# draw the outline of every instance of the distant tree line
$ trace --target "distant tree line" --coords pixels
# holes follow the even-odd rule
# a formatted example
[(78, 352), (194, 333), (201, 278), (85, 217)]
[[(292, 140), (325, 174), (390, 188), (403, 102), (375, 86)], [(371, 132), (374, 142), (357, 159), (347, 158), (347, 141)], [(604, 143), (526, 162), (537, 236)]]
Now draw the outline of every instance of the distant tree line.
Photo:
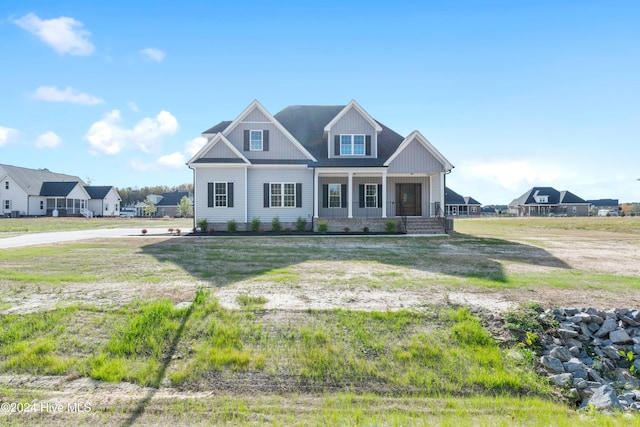
[(140, 188), (136, 187), (131, 187), (119, 188), (118, 191), (119, 195), (122, 200), (121, 205), (124, 206), (129, 206), (143, 201), (151, 194), (159, 195), (164, 193), (168, 193), (176, 191), (188, 191), (190, 194), (193, 193), (193, 186), (192, 182), (187, 184), (183, 184), (176, 186), (149, 186)]

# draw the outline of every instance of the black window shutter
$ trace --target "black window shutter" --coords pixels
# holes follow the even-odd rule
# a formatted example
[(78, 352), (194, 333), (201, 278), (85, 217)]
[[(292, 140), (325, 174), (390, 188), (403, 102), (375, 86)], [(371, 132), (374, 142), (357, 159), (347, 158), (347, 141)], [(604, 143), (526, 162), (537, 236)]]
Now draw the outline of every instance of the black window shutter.
[(250, 151), (250, 130), (244, 130), (244, 151)]
[(382, 184), (378, 184), (377, 189), (378, 208), (381, 208), (382, 206)]
[(296, 183), (295, 190), (296, 188), (296, 206), (297, 208), (301, 208), (302, 206), (302, 184), (300, 183)]
[(263, 130), (263, 151), (269, 151), (269, 130)]
[(359, 206), (360, 208), (364, 208), (365, 206), (365, 186), (364, 184), (360, 184), (359, 187)]
[(340, 137), (339, 135), (335, 135), (334, 140), (334, 155), (338, 156), (339, 154), (340, 156)]
[(347, 191), (347, 186), (346, 184), (342, 184), (341, 187), (341, 207), (343, 208), (347, 208), (347, 199), (348, 201), (347, 195), (348, 189)]
[(371, 155), (371, 135), (366, 135), (365, 139), (366, 141), (366, 155), (369, 156)]
[(208, 207), (214, 207), (214, 184), (212, 183), (208, 183)]
[(227, 183), (227, 207), (234, 207), (234, 185), (232, 182), (228, 182), (230, 183)]
[(322, 207), (324, 208), (328, 208), (328, 186), (327, 184), (323, 184), (322, 187)]
[(264, 189), (263, 194), (264, 207), (267, 208), (271, 207), (270, 206), (269, 188), (269, 183), (264, 183), (263, 188)]

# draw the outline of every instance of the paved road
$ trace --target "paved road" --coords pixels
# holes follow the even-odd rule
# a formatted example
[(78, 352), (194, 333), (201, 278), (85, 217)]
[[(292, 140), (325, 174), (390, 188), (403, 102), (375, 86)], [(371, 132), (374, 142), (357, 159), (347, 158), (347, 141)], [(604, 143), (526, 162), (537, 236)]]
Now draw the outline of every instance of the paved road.
[[(100, 229), (56, 232), (30, 233), (7, 238), (0, 238), (0, 249), (4, 249), (27, 246), (63, 242), (82, 240), (87, 239), (113, 237), (128, 237), (141, 236), (141, 228), (116, 228), (112, 229)], [(167, 235), (167, 228), (147, 228), (148, 232), (147, 235)]]

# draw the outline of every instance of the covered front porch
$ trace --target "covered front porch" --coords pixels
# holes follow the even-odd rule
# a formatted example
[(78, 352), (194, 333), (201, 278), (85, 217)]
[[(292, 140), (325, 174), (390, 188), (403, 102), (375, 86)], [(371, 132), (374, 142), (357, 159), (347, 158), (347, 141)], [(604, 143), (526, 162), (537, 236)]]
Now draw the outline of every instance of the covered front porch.
[(339, 231), (345, 227), (357, 232), (366, 227), (372, 231), (384, 231), (389, 220), (396, 220), (398, 231), (407, 231), (407, 218), (412, 218), (411, 224), (430, 223), (427, 219), (444, 218), (443, 204), (444, 196), (444, 173), (424, 174), (389, 174), (386, 168), (353, 168), (347, 171), (343, 168), (329, 169), (315, 169), (314, 176), (314, 220), (326, 220), (333, 231)]

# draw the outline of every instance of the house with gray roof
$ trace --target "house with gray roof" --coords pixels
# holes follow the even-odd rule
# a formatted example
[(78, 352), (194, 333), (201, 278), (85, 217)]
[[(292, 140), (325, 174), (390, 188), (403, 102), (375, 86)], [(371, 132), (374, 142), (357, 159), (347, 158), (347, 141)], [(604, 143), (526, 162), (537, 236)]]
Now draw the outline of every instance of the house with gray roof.
[(84, 182), (76, 176), (52, 172), (47, 169), (31, 169), (10, 165), (0, 164), (0, 215), (5, 216), (56, 216), (79, 215), (87, 217), (93, 216), (93, 212), (89, 206), (92, 197)]
[(278, 217), (284, 227), (294, 228), (299, 217), (316, 226), (319, 220), (327, 220), (329, 231), (342, 231), (346, 226), (355, 231), (366, 227), (372, 231), (382, 230), (389, 219), (405, 224), (409, 233), (413, 224), (422, 231), (427, 223), (435, 224), (434, 232), (444, 232), (445, 176), (454, 166), (418, 131), (402, 136), (372, 117), (354, 100), (346, 105), (329, 106), (305, 105), (290, 106), (272, 116), (258, 101), (254, 101), (233, 121), (223, 121), (203, 132), (208, 143), (186, 163), (194, 172), (194, 222), (205, 219), (217, 229), (225, 229), (227, 221), (235, 220), (240, 229), (247, 228), (253, 218), (259, 218), (265, 229), (269, 230), (272, 219)]
[(481, 203), (471, 197), (464, 197), (447, 187), (445, 187), (445, 204), (446, 206), (445, 211), (447, 216), (481, 216)]
[(589, 202), (568, 191), (559, 191), (551, 187), (533, 187), (522, 195), (512, 201), (509, 205), (509, 212), (520, 216), (589, 216)]
[(116, 188), (112, 186), (85, 186), (85, 189), (90, 197), (89, 202), (89, 209), (93, 212), (95, 216), (110, 217), (119, 217), (121, 205), (121, 198)]

